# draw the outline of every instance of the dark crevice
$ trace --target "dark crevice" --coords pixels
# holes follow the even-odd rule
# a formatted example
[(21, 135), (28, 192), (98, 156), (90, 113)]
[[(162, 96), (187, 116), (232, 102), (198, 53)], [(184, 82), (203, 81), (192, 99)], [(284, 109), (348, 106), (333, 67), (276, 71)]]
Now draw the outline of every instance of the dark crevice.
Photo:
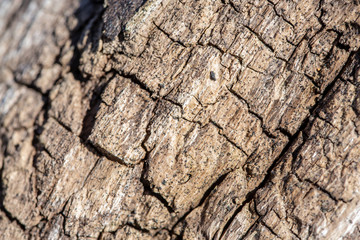
[[(63, 218), (62, 227), (63, 232), (61, 233), (65, 234), (63, 235), (70, 238), (71, 237), (70, 235), (66, 233), (66, 217), (63, 212), (62, 210), (60, 213), (60, 214)], [(66, 205), (67, 204), (63, 205), (66, 206)]]
[(293, 46), (294, 46), (294, 47), (291, 53), (286, 62), (286, 64), (285, 68), (287, 67), (288, 70), (293, 71), (291, 68), (292, 64), (293, 64), (293, 60), (292, 60), (295, 55), (296, 58), (296, 53), (298, 48), (302, 43), (302, 42), (307, 40), (306, 35), (304, 36), (300, 39), (298, 43), (293, 43), (287, 39), (287, 42)]
[[(33, 157), (32, 162), (32, 166), (35, 171), (34, 170), (35, 175), (37, 170), (38, 172), (37, 166), (36, 168), (37, 159), (42, 150), (43, 151), (46, 152), (50, 157), (54, 159), (54, 158), (50, 152), (46, 149), (44, 145), (40, 142), (39, 137), (43, 131), (43, 127), (48, 120), (49, 118), (48, 113), (51, 107), (51, 102), (50, 104), (49, 96), (50, 90), (48, 90), (48, 92), (42, 96), (43, 105), (42, 108), (37, 116), (36, 116), (34, 124), (33, 133), (32, 145), (36, 151), (36, 152)], [(39, 120), (42, 116), (44, 119), (44, 121), (42, 125), (39, 124)], [(39, 193), (40, 190), (38, 189), (36, 184), (36, 180), (35, 179), (36, 191)], [(38, 200), (36, 196), (36, 201)]]
[(99, 164), (101, 160), (101, 158), (99, 157), (94, 164), (90, 170), (87, 175), (84, 179), (82, 186), (80, 187), (78, 191), (73, 194), (74, 195), (78, 192), (80, 192), (84, 187), (87, 182), (87, 181), (89, 178), (93, 173), (96, 168)]
[(91, 99), (89, 108), (86, 113), (82, 123), (82, 129), (79, 137), (85, 142), (87, 141), (95, 124), (96, 116), (100, 108), (100, 104), (102, 103), (101, 96), (101, 95), (109, 82), (111, 81), (111, 77), (110, 80), (102, 84), (97, 86), (97, 87), (94, 91)]
[(230, 93), (231, 93), (237, 98), (246, 104), (248, 109), (248, 112), (260, 121), (263, 132), (267, 137), (272, 139), (276, 139), (277, 137), (273, 134), (265, 127), (263, 117), (256, 113), (257, 112), (252, 111), (250, 106), (248, 102), (241, 96), (237, 93), (231, 88), (227, 88)]
[(143, 233), (149, 234), (150, 232), (149, 230), (141, 228), (141, 227), (136, 221), (133, 223), (127, 223), (126, 226), (128, 226), (137, 230), (138, 231), (142, 232)]
[[(298, 136), (300, 132), (303, 133), (303, 138), (304, 136), (303, 143), (309, 138), (309, 137), (307, 133), (307, 130), (314, 120), (314, 115), (317, 115), (318, 109), (322, 109), (320, 108), (329, 101), (325, 101), (329, 96), (330, 95), (334, 95), (329, 91), (333, 91), (336, 86), (335, 87), (336, 80), (334, 80), (331, 84), (330, 83), (324, 91), (322, 96), (318, 101), (310, 110), (310, 116), (305, 119), (304, 120), (296, 134)], [(292, 170), (294, 173), (295, 163), (296, 160), (303, 144), (301, 144), (293, 151), (292, 152), (293, 160), (292, 167), (293, 165), (293, 170)], [(291, 142), (292, 141), (288, 142), (291, 143)]]
[[(229, 0), (228, 3), (233, 10), (238, 13), (240, 13), (239, 9), (237, 9), (237, 8), (233, 2), (232, 0)], [(223, 3), (225, 3), (225, 0), (223, 0)]]
[[(265, 186), (269, 182), (272, 177), (274, 168), (280, 163), (289, 151), (296, 141), (300, 133), (305, 133), (307, 126), (311, 125), (311, 120), (312, 116), (316, 113), (317, 109), (327, 103), (328, 95), (334, 95), (330, 93), (333, 91), (336, 86), (335, 84), (339, 78), (346, 67), (348, 66), (353, 53), (352, 53), (340, 72), (333, 82), (327, 86), (323, 92), (321, 99), (311, 108), (310, 112), (310, 116), (303, 121), (300, 127), (296, 133), (290, 138), (288, 144), (284, 148), (279, 156), (274, 160), (272, 164), (267, 171), (267, 173), (263, 180), (255, 189), (248, 193), (245, 200), (235, 212), (226, 224), (222, 232), (220, 239), (230, 226), (236, 216), (242, 209), (245, 205), (255, 198), (255, 195), (257, 191)], [(298, 147), (292, 152), (293, 156), (293, 161), (297, 160), (297, 156), (300, 151), (302, 144)], [(305, 139), (304, 143), (307, 138), (306, 134), (304, 134)]]
[[(171, 235), (175, 235), (174, 230), (179, 224), (183, 224), (182, 228), (182, 233), (184, 232), (187, 225), (186, 221), (185, 220), (188, 215), (195, 209), (203, 205), (204, 203), (215, 190), (216, 192), (216, 189), (226, 178), (232, 171), (228, 171), (230, 172), (225, 173), (219, 177), (216, 181), (211, 184), (211, 185), (206, 191), (200, 201), (196, 206), (197, 207), (192, 207), (182, 216), (181, 216), (173, 226), (170, 231)], [(182, 234), (179, 235), (177, 239), (182, 239)], [(201, 221), (204, 221), (203, 216)]]
[(139, 80), (136, 76), (135, 74), (126, 74), (123, 72), (119, 72), (119, 74), (120, 76), (131, 80), (131, 82), (139, 86), (141, 89), (146, 91), (153, 100), (157, 100), (157, 98), (153, 96), (154, 92), (144, 83)]
[[(254, 189), (248, 193), (245, 200), (240, 206), (234, 213), (225, 226), (221, 235), (221, 236), (224, 234), (231, 224), (231, 223), (235, 218), (237, 214), (241, 211), (245, 204), (249, 203), (253, 198), (254, 200), (255, 195), (258, 190), (263, 188), (266, 184), (270, 182), (270, 180), (273, 176), (273, 171), (275, 168), (283, 159), (297, 140), (300, 133), (304, 132), (307, 126), (309, 125), (310, 119), (313, 114), (313, 113), (318, 105), (321, 104), (321, 100), (316, 104), (315, 104), (310, 112), (311, 113), (309, 117), (305, 119), (298, 130), (295, 134), (291, 135), (287, 144), (283, 149), (279, 156), (276, 158), (268, 169), (266, 174), (262, 182)], [(335, 81), (331, 84), (330, 84), (324, 93), (326, 95), (332, 88), (336, 81)], [(295, 154), (294, 159), (295, 160), (297, 155), (298, 154)], [(297, 151), (301, 150), (298, 146)], [(297, 152), (295, 150), (293, 153)]]
[(78, 48), (78, 44), (84, 37), (85, 31), (89, 28), (89, 36), (87, 40), (87, 44), (93, 43), (93, 52), (98, 43), (100, 37), (101, 27), (101, 23), (100, 19), (104, 10), (102, 5), (99, 1), (95, 0), (90, 0), (90, 5), (89, 3), (85, 5), (80, 7), (75, 13), (76, 18), (80, 21), (73, 31), (70, 32), (71, 45), (73, 48), (73, 56), (69, 63), (70, 71), (73, 75), (75, 79), (81, 82), (85, 82), (89, 80), (89, 76), (85, 76), (80, 69), (80, 62), (83, 50)]
[(157, 25), (154, 23), (156, 22), (152, 23), (155, 25), (157, 29), (167, 36), (167, 38), (168, 38), (173, 42), (178, 44), (185, 48), (187, 48), (187, 46), (185, 44), (178, 40), (173, 39), (170, 35), (170, 34), (166, 32), (161, 28)]
[[(339, 73), (331, 83), (327, 85), (317, 102), (309, 111), (310, 112), (310, 116), (304, 120), (297, 133), (302, 132), (304, 137), (303, 144), (309, 138), (307, 129), (309, 128), (314, 120), (314, 116), (318, 116), (319, 111), (333, 98), (336, 93), (336, 89), (339, 87), (336, 83), (342, 79), (340, 77), (346, 69), (351, 63), (352, 58), (353, 60), (353, 55), (360, 53), (360, 49), (357, 53), (353, 52), (351, 53), (346, 62), (343, 66)], [(300, 152), (302, 145), (302, 144), (296, 148), (292, 153), (293, 157), (292, 168), (294, 169), (291, 171), (295, 172), (294, 170), (299, 163), (296, 164), (297, 157)]]
[(333, 128), (339, 130), (341, 129), (339, 129), (334, 125), (333, 124), (328, 118), (327, 120), (327, 115), (325, 118), (321, 117), (318, 113), (316, 116), (316, 117), (328, 124)]
[[(259, 219), (257, 219), (248, 229), (242, 237), (238, 239), (241, 240), (246, 239), (247, 236), (256, 228), (259, 223)], [(221, 237), (220, 239), (222, 239)]]
[(85, 141), (87, 142), (83, 142), (84, 145), (87, 149), (88, 150), (99, 157), (104, 157), (104, 155), (107, 159), (128, 167), (134, 167), (134, 165), (125, 163), (122, 159), (112, 154), (101, 146), (94, 144), (90, 141)]
[(235, 211), (224, 227), (220, 236), (220, 240), (230, 226), (233, 221), (238, 213), (242, 210), (245, 205), (251, 202), (251, 200), (255, 199), (255, 195), (258, 190), (262, 188), (268, 183), (269, 183), (273, 175), (273, 169), (277, 166), (279, 162), (281, 162), (288, 151), (292, 145), (295, 141), (299, 132), (293, 136), (289, 141), (287, 145), (284, 148), (279, 156), (274, 160), (272, 164), (268, 169), (266, 174), (262, 182), (255, 188), (247, 194), (245, 199), (242, 203)]
[(301, 240), (300, 236), (294, 232), (290, 227), (289, 230), (295, 237), (297, 239)]
[(232, 53), (228, 53), (229, 55), (235, 58), (239, 61), (240, 65), (243, 65), (243, 59), (239, 56)]
[[(263, 187), (268, 182), (272, 175), (272, 170), (281, 162), (282, 158), (289, 150), (292, 145), (296, 140), (299, 133), (304, 131), (305, 127), (310, 124), (310, 117), (304, 120), (296, 134), (292, 135), (285, 130), (280, 128), (279, 130), (289, 138), (289, 142), (283, 150), (279, 157), (274, 161), (268, 170), (264, 179), (257, 188), (248, 193), (245, 200), (235, 212), (222, 231), (221, 237), (225, 234), (227, 230), (236, 216), (243, 208), (247, 204), (255, 197), (256, 191)], [(83, 128), (80, 135), (85, 145), (98, 155), (103, 157), (103, 154), (99, 153), (94, 146), (87, 142), (89, 136), (94, 125), (94, 120), (100, 104), (101, 103), (100, 94), (95, 94), (91, 100), (90, 107), (83, 121)], [(170, 212), (174, 212), (165, 199), (159, 194), (154, 192), (151, 188), (150, 182), (144, 179), (144, 174), (147, 170), (147, 160), (151, 151), (146, 151), (145, 143), (150, 135), (150, 130), (146, 128), (147, 133), (142, 145), (146, 152), (143, 174), (141, 178), (145, 189), (145, 193), (154, 196), (160, 200), (168, 210)], [(84, 78), (79, 69), (81, 52), (75, 47), (74, 57), (71, 63), (71, 71), (76, 79), (82, 81), (86, 81), (89, 79)], [(218, 185), (220, 185), (226, 178), (229, 173), (226, 173), (219, 177), (210, 187), (205, 193), (198, 206), (202, 205)], [(334, 87), (337, 80), (336, 79), (326, 87), (323, 93), (323, 98), (317, 102), (310, 112), (313, 113), (317, 108), (321, 108), (322, 104), (326, 103), (325, 98)], [(142, 89), (147, 91), (151, 96), (153, 93), (146, 84), (142, 83), (135, 75), (127, 75), (126, 77), (136, 84)], [(252, 114), (260, 120), (265, 134), (272, 138), (276, 137), (265, 130), (262, 117), (251, 111), (249, 105), (244, 99), (240, 97), (248, 106), (249, 113)], [(25, 231), (25, 227), (18, 220), (13, 218), (10, 213), (9, 214), (3, 206), (1, 208), (9, 219), (16, 221), (21, 228)], [(349, 51), (349, 46), (337, 42), (336, 47)], [(172, 40), (169, 35), (157, 26), (155, 26), (173, 41), (184, 47), (186, 47), (182, 42)], [(143, 232), (148, 232), (148, 230), (141, 229), (138, 225), (128, 224), (127, 225)], [(272, 47), (264, 42), (259, 36), (259, 35), (247, 27), (254, 34), (269, 48), (273, 51)], [(188, 213), (183, 216), (174, 226), (185, 220), (186, 216), (194, 209), (191, 209)], [(41, 93), (39, 89), (31, 85), (25, 85), (28, 87), (36, 91)], [(49, 103), (44, 105), (46, 110), (46, 115), (50, 107)], [(69, 131), (72, 130), (60, 122), (58, 123)], [(185, 230), (185, 226), (178, 237), (181, 239)], [(238, 11), (231, 1), (229, 3), (235, 11)], [(64, 215), (63, 228), (65, 232), (65, 216)], [(229, 141), (243, 152), (245, 152), (234, 143)], [(253, 227), (250, 227), (245, 235), (253, 229)], [(75, 37), (73, 41), (77, 42), (79, 38)], [(213, 122), (214, 125), (220, 129), (223, 129), (217, 125)], [(35, 147), (36, 141), (34, 137), (33, 143)], [(115, 157), (111, 160), (120, 160)], [(222, 50), (216, 47), (219, 51), (223, 52)], [(48, 102), (48, 97), (46, 96), (46, 102)], [(317, 86), (313, 80), (312, 81), (317, 88)], [(329, 197), (332, 197), (330, 193), (328, 193)], [(321, 21), (321, 17), (319, 17), (319, 21)], [(321, 5), (319, 2), (319, 9)], [(314, 184), (309, 181), (309, 183)]]
[(176, 106), (177, 106), (182, 110), (183, 110), (183, 106), (179, 103), (169, 98), (163, 98), (160, 100), (166, 101)]
[(270, 50), (272, 51), (270, 52), (274, 52), (274, 51), (273, 47), (269, 44), (257, 33), (252, 29), (249, 27), (245, 25), (243, 26), (246, 28), (257, 37), (260, 41), (261, 42)]
[[(21, 86), (23, 86), (36, 92), (43, 96), (44, 96), (44, 93), (42, 93), (41, 89), (36, 86), (32, 83), (30, 84), (25, 83), (20, 80), (19, 79), (15, 77), (14, 82), (15, 80), (15, 83)], [(41, 70), (36, 77), (35, 79), (38, 79), (40, 77), (41, 73)], [(34, 81), (35, 81), (34, 79), (33, 83)]]
[(355, 34), (359, 35), (360, 33), (360, 24), (356, 22), (351, 21), (350, 23), (346, 23), (346, 27), (347, 25), (350, 29), (350, 26), (354, 31)]
[[(99, 240), (102, 240), (103, 239), (104, 229), (99, 233), (99, 234), (97, 238), (95, 239)], [(115, 238), (115, 235), (113, 235), (113, 238)]]
[[(320, 29), (317, 31), (316, 31), (314, 35), (309, 38), (309, 42), (311, 42), (312, 39), (317, 35), (323, 31), (326, 27), (326, 25), (322, 19), (323, 16), (325, 12), (321, 7), (318, 11), (320, 11), (320, 14), (318, 18), (317, 16), (317, 19), (320, 25)], [(307, 33), (306, 36), (307, 38)], [(319, 0), (321, 1), (323, 0)]]
[[(231, 224), (234, 220), (236, 218), (237, 214), (241, 212), (243, 208), (253, 200), (258, 189), (259, 189), (263, 186), (261, 184), (265, 185), (267, 183), (263, 181), (259, 186), (251, 191), (247, 194), (245, 199), (240, 205), (234, 212), (233, 214), (227, 222), (222, 230), (221, 234), (219, 239), (222, 239), (224, 235), (229, 228)], [(257, 220), (248, 230), (243, 236), (245, 237), (250, 231), (258, 222), (260, 218), (257, 219)]]
[(146, 151), (145, 156), (143, 159), (144, 164), (142, 172), (140, 179), (140, 181), (143, 185), (144, 189), (144, 195), (148, 195), (152, 196), (156, 198), (165, 206), (169, 213), (174, 213), (174, 210), (167, 201), (162, 195), (154, 191), (153, 192), (152, 186), (149, 180), (146, 179), (146, 175), (149, 167), (148, 165), (148, 161), (150, 156), (150, 154), (153, 149), (148, 150), (145, 144), (148, 140), (151, 134), (151, 125), (153, 121), (156, 114), (155, 114), (160, 102), (160, 100), (158, 100), (153, 110), (152, 115), (148, 124), (145, 129), (146, 129), (146, 135), (144, 139), (141, 144), (142, 148)]
[(338, 47), (340, 49), (344, 50), (348, 52), (350, 51), (350, 46), (342, 43), (341, 42), (337, 42), (336, 47)]
[(175, 239), (176, 240), (183, 240), (186, 227), (187, 227), (187, 222), (185, 222), (187, 221), (183, 222), (184, 219), (183, 218), (181, 222), (178, 222), (182, 224), (182, 225), (181, 229), (180, 234), (175, 234), (174, 229), (177, 225), (178, 224), (174, 225), (174, 227), (169, 231), (170, 233), (170, 235), (175, 236), (176, 236)]
[[(83, 127), (81, 133), (79, 137), (82, 144), (86, 149), (95, 155), (100, 158), (105, 157), (110, 160), (123, 165), (127, 167), (134, 167), (134, 165), (124, 163), (124, 161), (118, 157), (112, 154), (107, 150), (93, 142), (88, 139), (94, 126), (96, 118), (97, 113), (99, 110), (101, 102), (102, 104), (101, 95), (106, 87), (110, 80), (105, 83), (101, 85), (96, 89), (94, 94), (90, 103), (90, 107), (85, 116), (83, 120)], [(95, 164), (94, 168), (97, 165)]]
[(304, 76), (314, 85), (316, 89), (316, 93), (320, 93), (319, 91), (320, 87), (313, 77), (309, 76), (308, 74), (304, 73)]
[(346, 47), (346, 46), (340, 43), (340, 40), (343, 34), (343, 33), (333, 29), (332, 29), (328, 31), (331, 31), (337, 34), (337, 36), (332, 45), (329, 51), (325, 57), (324, 58), (324, 67), (329, 69), (331, 67), (332, 63), (331, 61), (334, 59), (334, 51), (335, 47), (337, 47), (341, 46), (343, 50), (344, 49), (348, 49), (345, 51), (349, 51), (350, 47)]
[(358, 52), (351, 52), (347, 60), (344, 64), (342, 68), (339, 72), (338, 74), (332, 82), (326, 86), (326, 87), (322, 93), (320, 98), (316, 104), (311, 108), (310, 113), (313, 114), (317, 114), (320, 109), (328, 102), (330, 98), (333, 98), (333, 96), (335, 93), (334, 91), (337, 86), (336, 85), (337, 81), (341, 81), (341, 76), (343, 73), (351, 63), (353, 56), (360, 53), (360, 49)]
[(252, 67), (248, 65), (245, 67), (255, 72), (264, 76), (265, 76), (265, 73), (255, 69), (255, 68)]
[(0, 195), (1, 202), (0, 209), (6, 216), (11, 222), (15, 222), (24, 232), (26, 230), (26, 226), (23, 224), (15, 217), (9, 212), (7, 210), (3, 205), (3, 201), (4, 197), (2, 191), (1, 193), (1, 197)]
[(277, 129), (275, 130), (277, 130), (284, 135), (289, 139), (293, 138), (292, 137), (292, 135), (287, 129), (280, 127)]
[[(185, 220), (188, 215), (195, 209), (203, 205), (204, 203), (215, 190), (216, 192), (216, 189), (226, 178), (230, 173), (231, 171), (220, 176), (206, 191), (200, 201), (197, 205), (196, 207), (192, 207), (182, 216), (178, 219), (178, 220), (173, 226), (170, 231), (172, 233), (178, 224), (184, 223), (184, 227), (185, 226), (187, 225)], [(202, 215), (202, 221), (204, 220)], [(182, 229), (185, 230), (185, 227)]]
[[(146, 179), (143, 177), (142, 176), (140, 180), (144, 187), (144, 195), (149, 195), (154, 197), (158, 199), (167, 209), (169, 213), (173, 213), (174, 211), (174, 210), (169, 204), (165, 198), (160, 194), (153, 191), (151, 187), (151, 183)], [(144, 165), (144, 169), (146, 169), (145, 167), (146, 163), (145, 161)]]
[[(42, 150), (46, 151), (51, 157), (51, 154), (45, 149), (41, 146), (39, 142), (38, 137), (42, 131), (42, 126), (38, 125), (38, 120), (43, 113), (44, 115), (44, 122), (48, 119), (47, 113), (51, 106), (49, 100), (49, 94), (50, 90), (46, 93), (42, 93), (38, 88), (33, 85), (29, 85), (25, 84), (20, 81), (15, 82), (20, 85), (24, 86), (37, 92), (41, 94), (43, 105), (41, 109), (35, 118), (35, 121), (33, 131), (32, 145), (36, 149), (36, 153), (38, 153)], [(2, 180), (0, 182), (0, 210), (2, 210), (10, 221), (15, 221), (20, 228), (24, 231), (26, 230), (26, 226), (17, 219), (13, 217), (11, 213), (7, 211), (3, 203), (5, 195), (4, 186)], [(32, 167), (36, 170), (35, 164), (38, 154), (34, 154), (32, 161)], [(6, 143), (8, 139), (3, 137), (6, 137), (1, 135), (1, 139), (4, 144)], [(6, 151), (6, 146), (5, 149), (4, 156), (10, 155)], [(0, 176), (2, 176), (3, 167), (0, 171)], [(35, 182), (35, 192), (37, 191), (36, 186), (36, 179)], [(41, 212), (39, 216), (42, 216)]]
[(316, 10), (317, 11), (321, 10), (323, 5), (323, 0), (319, 0), (319, 2), (318, 6)]
[(216, 127), (216, 128), (220, 130), (219, 131), (218, 133), (222, 136), (232, 145), (236, 148), (238, 149), (248, 157), (248, 153), (246, 152), (239, 146), (227, 136), (221, 132), (223, 129), (222, 127), (212, 120), (210, 118), (210, 123)]
[[(216, 16), (218, 14), (225, 9), (226, 4), (225, 4), (223, 0), (222, 3), (223, 5), (217, 9), (217, 10), (213, 15), (213, 17), (209, 20), (209, 24), (202, 30), (201, 34), (198, 34), (201, 36), (199, 36), (197, 41), (197, 45), (201, 45), (201, 43), (200, 43), (206, 33), (212, 26), (212, 24), (211, 24), (214, 20), (214, 18), (216, 18)], [(211, 32), (210, 36), (211, 36), (213, 32), (213, 28), (212, 27)], [(215, 20), (216, 21), (218, 20), (216, 19)]]
[(50, 117), (55, 120), (59, 125), (67, 131), (73, 134), (73, 133), (70, 127), (61, 122), (60, 120), (53, 116)]
[(262, 225), (267, 229), (275, 236), (280, 239), (282, 239), (277, 233), (276, 234), (272, 228), (270, 228), (267, 224), (266, 225), (264, 221), (261, 221), (261, 225)]
[(219, 51), (222, 55), (225, 54), (226, 50), (221, 49), (220, 47), (210, 42), (205, 45), (206, 46), (212, 47)]
[(295, 29), (295, 27), (293, 23), (292, 23), (288, 20), (282, 15), (277, 12), (276, 8), (276, 4), (273, 4), (275, 3), (269, 0), (267, 0), (272, 6), (275, 13), (275, 14), (288, 24), (294, 29)]
[(347, 78), (343, 80), (350, 82), (357, 87), (359, 87), (360, 84), (355, 80), (360, 76), (358, 76), (360, 72), (359, 73), (357, 72), (360, 67), (360, 53), (358, 50), (357, 52), (351, 55), (350, 56), (349, 61), (349, 65), (346, 67), (341, 75), (341, 77)]
[[(196, 208), (203, 205), (204, 203), (210, 196), (214, 191), (214, 193), (216, 192), (216, 188), (222, 184), (222, 183), (226, 178), (232, 171), (228, 172), (225, 172), (227, 173), (221, 175), (207, 190), (204, 194), (199, 203), (197, 207), (194, 208)], [(205, 217), (203, 213), (206, 213), (203, 210), (201, 220), (203, 222), (205, 222)]]
[[(336, 203), (339, 201), (344, 202), (342, 203), (346, 203), (342, 198), (338, 199), (335, 197), (328, 191), (327, 190), (316, 183), (313, 182), (308, 179), (305, 179), (304, 181), (310, 184), (320, 191), (324, 193), (325, 194)], [(301, 180), (295, 173), (295, 176), (297, 176), (298, 180), (302, 182), (304, 180)]]

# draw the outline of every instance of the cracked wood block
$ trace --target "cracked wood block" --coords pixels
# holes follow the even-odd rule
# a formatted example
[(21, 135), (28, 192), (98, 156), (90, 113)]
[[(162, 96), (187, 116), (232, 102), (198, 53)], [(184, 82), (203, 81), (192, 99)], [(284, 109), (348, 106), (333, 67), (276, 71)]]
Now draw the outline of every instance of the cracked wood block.
[[(240, 70), (240, 64), (238, 60), (232, 59), (227, 55), (223, 55), (220, 51), (215, 48), (209, 46), (207, 47), (196, 47), (192, 50), (192, 54), (185, 67), (177, 77), (182, 82), (166, 97), (180, 104), (186, 109), (189, 99), (194, 98), (198, 103), (199, 107), (215, 104), (225, 89), (229, 88), (234, 82), (237, 74)], [(200, 109), (197, 111), (196, 106), (195, 109), (188, 109), (188, 112), (184, 112), (184, 115), (196, 116)], [(231, 64), (234, 68), (230, 69), (226, 67), (226, 61), (231, 62)]]
[[(172, 104), (166, 104), (155, 110), (161, 113), (152, 123), (151, 128), (152, 130), (146, 146), (152, 149), (146, 162), (148, 166), (145, 177), (154, 191), (160, 193), (174, 210), (180, 216), (190, 209), (196, 207), (205, 192), (220, 176), (240, 167), (245, 163), (246, 155), (243, 151), (235, 146), (223, 136), (219, 134), (219, 129), (210, 123), (203, 127), (198, 124), (189, 122), (177, 117), (177, 108), (170, 105)], [(162, 139), (161, 143), (154, 141), (154, 139)], [(198, 191), (191, 191), (191, 188), (196, 188)]]
[(154, 95), (164, 96), (168, 95), (179, 83), (182, 79), (175, 77), (182, 71), (191, 55), (191, 50), (172, 40), (163, 32), (156, 28), (150, 32), (146, 43), (151, 46), (144, 48), (141, 52), (141, 56), (137, 57), (129, 57), (128, 54), (115, 54), (113, 63), (112, 61), (113, 68), (126, 74), (135, 75), (137, 79), (145, 85)]
[(89, 149), (81, 143), (80, 139), (63, 127), (53, 118), (49, 118), (39, 139), (44, 149), (34, 161), (35, 166), (37, 171), (36, 174), (38, 185), (37, 187), (38, 193), (37, 201), (43, 215), (51, 217), (60, 212), (73, 194), (81, 189), (86, 179), (99, 157), (93, 153), (93, 150)]
[(141, 203), (142, 190), (142, 186), (140, 182), (141, 170), (141, 165), (134, 168), (129, 168), (120, 165), (105, 158), (101, 158), (91, 172), (87, 178), (83, 188), (72, 196), (67, 205), (64, 212), (66, 217), (65, 228), (65, 232), (72, 236), (76, 235), (84, 237), (98, 237), (99, 233), (105, 228), (105, 231), (114, 231), (121, 225), (126, 223), (137, 207), (137, 203)]
[(247, 191), (243, 191), (248, 188), (246, 177), (246, 173), (241, 169), (237, 169), (223, 176), (220, 180), (225, 179), (215, 187), (204, 202), (199, 206), (190, 212), (186, 217), (187, 226), (182, 226), (185, 228), (184, 237), (186, 239), (192, 239), (202, 235), (208, 236), (212, 238), (219, 238), (225, 225), (237, 209), (238, 204), (244, 201), (246, 197)]
[(270, 136), (266, 131), (262, 125), (262, 121), (255, 115), (250, 112), (247, 103), (241, 99), (238, 99), (235, 95), (228, 92), (215, 104), (211, 113), (211, 120), (215, 122), (222, 130), (222, 134), (244, 151), (248, 156), (252, 154), (260, 147), (264, 149), (275, 149), (271, 145), (275, 142), (283, 142), (282, 145), (286, 142), (285, 137), (277, 131), (274, 136)]
[(202, 1), (172, 1), (169, 5), (166, 12), (164, 11), (160, 13), (154, 24), (160, 28), (169, 38), (182, 44), (186, 46), (192, 45), (196, 45), (202, 34), (210, 24), (212, 19), (214, 15), (218, 10), (221, 6), (219, 1), (206, 0)]
[(244, 237), (249, 229), (251, 229), (254, 224), (255, 224), (259, 217), (255, 214), (255, 211), (253, 202), (249, 202), (251, 203), (247, 203), (243, 206), (241, 208), (238, 214), (234, 217), (230, 223), (229, 227), (226, 229), (224, 229), (220, 236), (224, 239), (232, 239)]
[(82, 102), (82, 88), (80, 82), (75, 80), (72, 75), (67, 75), (61, 83), (55, 86), (51, 91), (49, 95), (51, 102), (51, 108), (49, 111), (50, 116), (56, 119), (68, 128), (77, 135), (79, 135), (81, 131), (82, 127), (82, 120), (85, 115), (85, 110), (84, 106)]
[(167, 227), (171, 221), (171, 217), (169, 212), (157, 198), (149, 195), (144, 195), (143, 185), (140, 181), (142, 170), (142, 164), (138, 165), (134, 168), (130, 168), (120, 165), (105, 158), (101, 158), (91, 172), (87, 179), (83, 188), (72, 196), (67, 205), (64, 213), (66, 217), (65, 228), (65, 232), (70, 235), (78, 235), (84, 237), (98, 237), (101, 231), (111, 232), (116, 231), (119, 227), (127, 224), (138, 225), (142, 228), (154, 231)]
[(142, 145), (147, 133), (147, 126), (150, 120), (155, 103), (150, 97), (148, 92), (142, 89), (136, 84), (129, 79), (121, 77), (112, 79), (106, 88), (102, 96), (103, 103), (100, 104), (96, 117), (92, 132), (89, 138), (93, 145), (110, 158), (128, 165), (138, 164), (145, 156), (146, 152)]

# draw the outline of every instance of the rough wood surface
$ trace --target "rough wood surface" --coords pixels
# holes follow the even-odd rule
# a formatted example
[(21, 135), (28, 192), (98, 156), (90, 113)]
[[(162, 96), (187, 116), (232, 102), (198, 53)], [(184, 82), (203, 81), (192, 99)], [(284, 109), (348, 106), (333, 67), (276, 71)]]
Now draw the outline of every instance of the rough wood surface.
[(351, 239), (360, 239), (360, 3), (356, 1), (318, 0), (314, 1), (260, 0), (150, 0), (146, 1), (110, 0), (105, 2), (94, 0), (1, 0), (0, 5), (0, 165), (1, 172), (0, 239)]

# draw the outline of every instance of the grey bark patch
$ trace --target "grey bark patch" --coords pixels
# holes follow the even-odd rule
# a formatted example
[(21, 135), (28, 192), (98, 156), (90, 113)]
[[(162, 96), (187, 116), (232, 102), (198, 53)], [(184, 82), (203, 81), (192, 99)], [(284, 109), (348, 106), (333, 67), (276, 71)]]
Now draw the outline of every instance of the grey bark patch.
[(108, 5), (103, 16), (104, 28), (103, 32), (106, 37), (112, 40), (118, 35), (119, 35), (121, 31), (127, 22), (146, 1), (147, 0), (108, 0)]

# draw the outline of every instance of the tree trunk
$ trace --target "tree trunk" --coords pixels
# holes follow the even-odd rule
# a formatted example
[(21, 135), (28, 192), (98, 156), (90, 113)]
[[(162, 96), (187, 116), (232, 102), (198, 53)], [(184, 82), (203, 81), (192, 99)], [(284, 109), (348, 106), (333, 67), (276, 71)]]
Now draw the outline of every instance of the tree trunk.
[(110, 0), (103, 2), (95, 0), (1, 0), (0, 5), (0, 157), (1, 178), (0, 239), (307, 239), (360, 239), (360, 233), (360, 16), (359, 1), (334, 0), (316, 1), (189, 0)]

